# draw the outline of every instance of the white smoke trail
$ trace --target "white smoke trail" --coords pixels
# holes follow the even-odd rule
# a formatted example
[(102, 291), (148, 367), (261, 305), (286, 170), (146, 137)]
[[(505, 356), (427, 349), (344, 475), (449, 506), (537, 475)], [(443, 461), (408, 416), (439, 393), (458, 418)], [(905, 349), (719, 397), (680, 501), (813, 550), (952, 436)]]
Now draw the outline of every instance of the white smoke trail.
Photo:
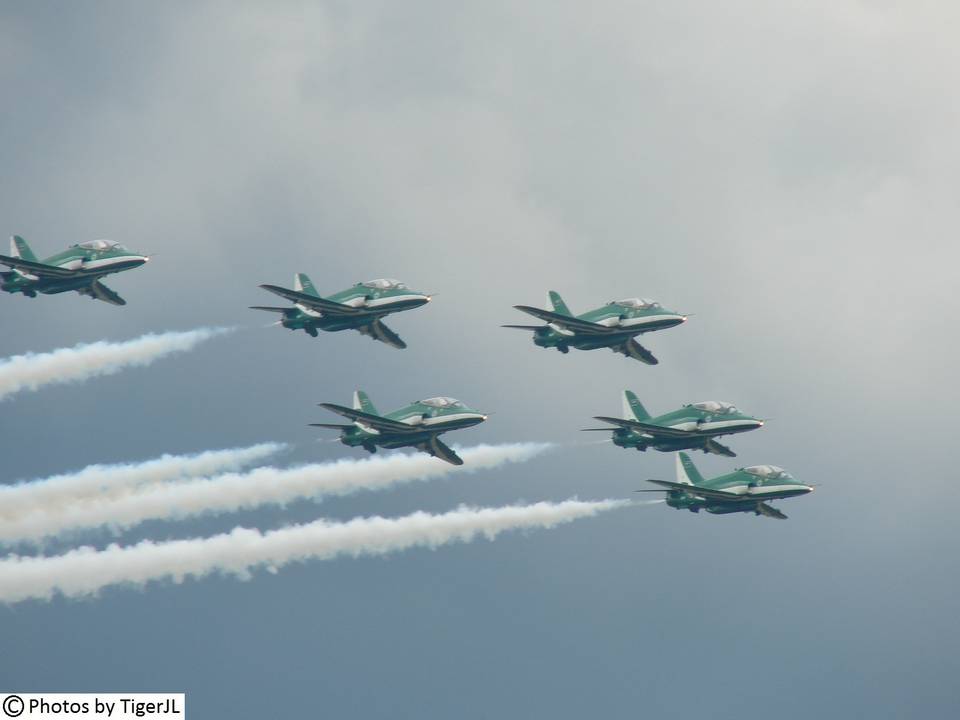
[(112, 374), (127, 366), (144, 366), (167, 354), (188, 351), (201, 342), (217, 335), (229, 332), (230, 328), (202, 328), (191, 331), (144, 335), (133, 340), (116, 343), (103, 341), (55, 350), (47, 353), (29, 353), (0, 360), (0, 400), (22, 390), (35, 390), (47, 384), (74, 382), (100, 375)]
[(341, 523), (322, 520), (262, 533), (258, 530), (239, 527), (228, 533), (209, 537), (160, 542), (146, 540), (132, 546), (111, 545), (99, 551), (91, 547), (82, 547), (58, 556), (43, 557), (9, 556), (0, 562), (0, 602), (12, 603), (32, 598), (51, 598), (56, 592), (69, 598), (90, 595), (109, 585), (125, 583), (140, 585), (152, 580), (170, 579), (178, 583), (189, 577), (199, 578), (217, 571), (249, 578), (251, 570), (262, 566), (273, 572), (288, 563), (345, 556), (382, 555), (417, 546), (434, 548), (454, 542), (468, 542), (480, 536), (492, 540), (503, 531), (527, 528), (545, 528), (632, 504), (628, 501), (608, 500), (589, 502), (573, 499), (558, 503), (545, 502), (496, 508), (460, 508), (437, 516), (422, 512), (392, 519), (380, 517), (360, 518)]
[(538, 443), (517, 443), (491, 446), (483, 445), (461, 450), (464, 466), (455, 466), (423, 454), (398, 454), (359, 460), (351, 459), (284, 469), (264, 466), (243, 474), (232, 473), (174, 484), (149, 487), (141, 491), (102, 501), (98, 497), (50, 507), (41, 507), (14, 516), (0, 515), (0, 542), (34, 541), (69, 531), (106, 525), (116, 530), (128, 528), (146, 520), (176, 518), (205, 513), (229, 512), (256, 507), (267, 503), (283, 504), (296, 499), (348, 493), (379, 488), (402, 482), (435, 478), (451, 473), (490, 468), (509, 462), (523, 462), (545, 451), (551, 445)]
[(213, 473), (239, 469), (275, 454), (287, 448), (283, 443), (262, 443), (251, 447), (209, 451), (193, 455), (165, 455), (145, 462), (107, 465), (91, 465), (77, 472), (8, 485), (0, 485), (0, 518), (11, 518), (38, 511), (52, 512), (56, 509), (84, 498), (95, 497), (100, 500), (116, 498), (149, 485), (183, 479), (207, 476)]

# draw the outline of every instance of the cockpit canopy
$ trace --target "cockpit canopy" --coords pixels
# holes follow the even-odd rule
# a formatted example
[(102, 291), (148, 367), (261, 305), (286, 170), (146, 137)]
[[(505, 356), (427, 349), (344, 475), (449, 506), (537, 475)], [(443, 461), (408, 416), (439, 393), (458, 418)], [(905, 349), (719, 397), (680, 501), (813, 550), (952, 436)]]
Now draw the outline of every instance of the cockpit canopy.
[(113, 250), (111, 251), (129, 252), (129, 250), (122, 244), (108, 240), (102, 239), (98, 239), (77, 244), (75, 247), (79, 247), (87, 250), (104, 251)]
[(398, 290), (407, 289), (407, 286), (402, 282), (395, 279), (381, 278), (360, 283), (361, 286), (373, 289), (382, 290)]
[(633, 310), (654, 309), (662, 307), (658, 302), (645, 298), (628, 298), (614, 301), (609, 304), (616, 305)]
[(771, 465), (759, 465), (744, 468), (744, 471), (756, 476), (767, 479), (792, 479), (792, 476), (786, 471), (779, 467)]
[(692, 404), (692, 407), (716, 415), (726, 415), (739, 413), (739, 411), (733, 404), (725, 402), (712, 400)]
[(451, 408), (465, 408), (464, 404), (459, 400), (449, 397), (440, 396), (422, 400), (421, 399), (420, 403), (431, 407), (444, 409)]

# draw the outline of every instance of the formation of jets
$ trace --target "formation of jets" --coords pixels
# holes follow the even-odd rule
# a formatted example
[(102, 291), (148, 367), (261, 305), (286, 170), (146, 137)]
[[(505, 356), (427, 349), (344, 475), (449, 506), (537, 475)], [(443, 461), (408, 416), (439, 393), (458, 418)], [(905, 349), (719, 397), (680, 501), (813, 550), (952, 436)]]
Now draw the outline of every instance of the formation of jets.
[[(762, 428), (765, 422), (721, 401), (698, 402), (652, 417), (632, 391), (623, 391), (623, 417), (599, 416), (594, 418), (612, 427), (586, 429), (611, 433), (612, 443), (622, 448), (676, 453), (676, 481), (648, 480), (659, 488), (637, 492), (663, 492), (668, 507), (719, 514), (744, 512), (782, 519), (787, 517), (768, 502), (809, 493), (813, 488), (796, 480), (783, 469), (772, 465), (753, 465), (707, 480), (701, 475), (684, 450), (694, 449), (731, 458), (737, 455), (716, 438)], [(296, 273), (292, 289), (269, 284), (259, 286), (293, 304), (284, 307), (254, 306), (250, 308), (282, 315), (278, 325), (317, 337), (320, 331), (354, 330), (397, 349), (408, 345), (382, 321), (388, 315), (415, 309), (431, 302), (431, 295), (412, 290), (400, 281), (383, 278), (359, 283), (324, 298), (306, 274)], [(532, 332), (535, 345), (560, 351), (608, 349), (651, 366), (660, 362), (635, 337), (684, 324), (689, 315), (668, 310), (652, 299), (632, 298), (614, 301), (580, 315), (574, 315), (556, 291), (547, 292), (552, 311), (521, 304), (513, 307), (546, 323), (542, 325), (503, 325)], [(389, 413), (379, 413), (364, 391), (356, 390), (351, 407), (323, 402), (320, 406), (347, 419), (345, 423), (310, 423), (315, 427), (340, 430), (339, 442), (374, 453), (379, 448), (391, 449), (412, 447), (456, 466), (464, 463), (454, 450), (439, 439), (442, 434), (483, 423), (488, 416), (451, 397), (439, 396), (421, 400)], [(80, 243), (40, 261), (21, 236), (12, 236), (10, 255), (0, 255), (0, 263), (12, 269), (0, 274), (0, 290), (32, 297), (73, 291), (116, 305), (127, 304), (119, 295), (101, 282), (102, 277), (144, 265), (150, 258), (106, 239)]]

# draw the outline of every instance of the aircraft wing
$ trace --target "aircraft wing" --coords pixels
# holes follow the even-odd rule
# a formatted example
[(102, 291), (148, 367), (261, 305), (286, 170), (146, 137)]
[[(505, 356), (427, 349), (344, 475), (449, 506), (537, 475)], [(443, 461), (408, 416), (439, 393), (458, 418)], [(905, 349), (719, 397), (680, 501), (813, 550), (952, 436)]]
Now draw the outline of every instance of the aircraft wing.
[(455, 451), (440, 440), (437, 436), (432, 436), (429, 441), (418, 446), (418, 448), (444, 461), (457, 466), (465, 464), (464, 461), (457, 455)]
[(331, 429), (348, 430), (356, 427), (352, 424), (322, 423), (321, 423), (310, 423), (309, 426)]
[(656, 365), (660, 362), (651, 352), (641, 345), (634, 339), (631, 338), (620, 345), (613, 347), (614, 351), (622, 354), (629, 358), (635, 359), (649, 365)]
[(407, 433), (415, 429), (407, 424), (380, 416), (367, 413), (362, 411), (331, 403), (320, 403), (320, 406), (340, 415), (369, 426), (379, 431), (389, 433)]
[(788, 516), (775, 508), (765, 503), (761, 502), (757, 504), (757, 510), (759, 514), (776, 519), (788, 519)]
[(347, 305), (308, 294), (269, 284), (264, 284), (259, 287), (295, 303), (301, 304), (328, 315), (355, 315), (362, 314), (362, 310)]
[(39, 277), (60, 278), (75, 277), (76, 271), (66, 269), (55, 266), (0, 254), (0, 263)]
[(707, 452), (727, 457), (737, 457), (736, 453), (726, 446), (711, 438), (706, 441), (704, 448)]
[(514, 308), (521, 311), (545, 321), (545, 322), (552, 323), (579, 333), (600, 335), (623, 332), (623, 328), (613, 328), (587, 321), (574, 317), (529, 306), (517, 305)]
[(407, 347), (406, 343), (393, 331), (378, 319), (375, 319), (372, 323), (356, 328), (360, 333), (398, 349), (403, 349)]
[(688, 438), (697, 436), (695, 432), (677, 429), (667, 426), (663, 426), (626, 419), (604, 416), (595, 416), (594, 419), (610, 423), (621, 427), (656, 436), (667, 438)]
[(697, 485), (650, 479), (647, 481), (659, 485), (672, 490), (681, 491), (709, 499), (728, 500), (745, 500), (744, 496), (738, 494), (725, 491), (705, 488)]
[(88, 286), (78, 289), (77, 292), (83, 295), (115, 305), (122, 306), (127, 304), (125, 300), (114, 291), (98, 281), (94, 281)]

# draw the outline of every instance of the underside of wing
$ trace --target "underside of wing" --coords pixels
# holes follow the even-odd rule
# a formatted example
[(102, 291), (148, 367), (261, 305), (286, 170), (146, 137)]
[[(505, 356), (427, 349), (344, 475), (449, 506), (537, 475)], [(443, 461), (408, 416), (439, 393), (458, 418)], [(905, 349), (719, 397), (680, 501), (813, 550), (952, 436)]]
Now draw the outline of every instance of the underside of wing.
[(428, 442), (417, 447), (440, 459), (451, 464), (459, 466), (464, 464), (464, 461), (458, 456), (454, 450), (440, 440), (437, 436), (433, 436)]
[(696, 433), (665, 426), (663, 426), (626, 419), (606, 416), (595, 416), (594, 419), (613, 424), (625, 428), (634, 430), (658, 437), (674, 439), (694, 437)]
[(741, 495), (720, 490), (704, 488), (697, 485), (650, 479), (649, 482), (662, 486), (671, 490), (682, 491), (690, 494), (709, 499), (728, 500), (741, 500), (745, 499)]
[(331, 429), (348, 430), (354, 428), (355, 426), (351, 424), (323, 423), (310, 423), (309, 426)]
[(356, 328), (360, 333), (398, 349), (405, 349), (408, 345), (401, 339), (399, 335), (389, 328), (380, 320), (377, 319), (369, 324)]
[(320, 406), (340, 415), (369, 426), (381, 432), (390, 433), (405, 433), (409, 432), (413, 429), (410, 425), (376, 415), (370, 414), (362, 411), (331, 403), (320, 403)]
[(506, 324), (508, 325), (500, 325), (504, 328), (519, 329), (529, 331), (534, 331), (541, 330), (544, 326), (522, 325)]
[(613, 347), (615, 351), (628, 357), (642, 362), (649, 365), (656, 365), (660, 362), (652, 353), (641, 345), (634, 339), (630, 338), (620, 345)]
[(288, 307), (261, 306), (260, 306), (249, 306), (249, 309), (254, 309), (264, 311), (277, 313), (288, 314), (292, 309)]
[(362, 310), (347, 305), (308, 294), (273, 285), (265, 284), (260, 287), (292, 302), (307, 306), (314, 310), (330, 315), (357, 315), (364, 314)]
[(706, 441), (704, 448), (708, 453), (729, 457), (737, 457), (736, 453), (726, 446), (711, 438)]
[(518, 305), (514, 308), (545, 321), (560, 326), (578, 333), (604, 335), (623, 331), (621, 329), (609, 327), (577, 318), (529, 306)]
[(775, 508), (765, 503), (761, 502), (757, 504), (757, 512), (762, 515), (777, 519), (788, 519), (788, 516)]
[(120, 306), (126, 305), (126, 301), (114, 291), (109, 288), (99, 281), (93, 281), (90, 285), (77, 290), (78, 293), (115, 305)]
[(0, 263), (39, 277), (59, 278), (75, 277), (76, 271), (69, 270), (55, 266), (0, 254)]

